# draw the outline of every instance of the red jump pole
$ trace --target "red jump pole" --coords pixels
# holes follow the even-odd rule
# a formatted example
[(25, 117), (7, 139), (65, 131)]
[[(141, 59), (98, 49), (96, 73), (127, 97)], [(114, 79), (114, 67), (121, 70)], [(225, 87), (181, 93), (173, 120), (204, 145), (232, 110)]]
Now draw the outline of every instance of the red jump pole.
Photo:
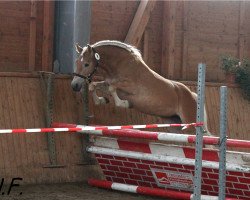
[[(102, 188), (115, 190), (127, 192), (140, 194), (145, 195), (156, 196), (166, 198), (176, 199), (183, 200), (192, 200), (193, 198), (193, 194), (186, 192), (182, 192), (165, 189), (155, 188), (146, 187), (142, 186), (138, 186), (126, 184), (112, 182), (104, 180), (90, 179), (89, 178), (88, 183), (89, 185)], [(217, 198), (215, 196), (201, 195), (202, 200), (209, 200)], [(237, 200), (234, 198), (225, 198), (225, 200)]]

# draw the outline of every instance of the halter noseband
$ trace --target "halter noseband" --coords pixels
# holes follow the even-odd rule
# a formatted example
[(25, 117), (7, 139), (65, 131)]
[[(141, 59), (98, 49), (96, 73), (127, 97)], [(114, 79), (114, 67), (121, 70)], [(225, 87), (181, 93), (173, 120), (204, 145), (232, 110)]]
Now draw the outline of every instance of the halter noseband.
[(96, 61), (96, 64), (92, 72), (87, 76), (82, 75), (77, 73), (73, 73), (74, 76), (77, 76), (86, 80), (88, 82), (86, 83), (91, 83), (92, 79), (93, 74), (94, 75), (98, 68), (99, 64), (100, 56), (96, 51), (94, 48), (92, 48), (93, 50)]

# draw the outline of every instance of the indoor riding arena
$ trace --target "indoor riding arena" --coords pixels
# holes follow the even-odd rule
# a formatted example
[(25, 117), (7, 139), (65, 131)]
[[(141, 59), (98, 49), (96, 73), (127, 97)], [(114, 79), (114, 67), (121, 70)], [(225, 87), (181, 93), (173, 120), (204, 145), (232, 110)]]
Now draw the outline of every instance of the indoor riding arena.
[(158, 1), (154, 0), (132, 1), (41, 1), (31, 0), (29, 1), (0, 1), (0, 198), (5, 200), (143, 200), (163, 199), (176, 200), (250, 200), (250, 38), (250, 1)]

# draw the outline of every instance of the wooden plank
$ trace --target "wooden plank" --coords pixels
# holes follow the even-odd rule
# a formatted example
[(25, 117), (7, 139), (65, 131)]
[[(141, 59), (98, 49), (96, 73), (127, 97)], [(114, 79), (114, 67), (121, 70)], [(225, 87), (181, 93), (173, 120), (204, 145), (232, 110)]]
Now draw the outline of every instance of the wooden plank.
[(212, 90), (212, 94), (210, 98), (211, 98), (214, 103), (214, 106), (213, 104), (212, 109), (214, 113), (214, 122), (212, 126), (214, 126), (214, 130), (215, 130), (214, 134), (217, 136), (219, 136), (219, 114), (220, 98), (219, 87), (213, 87)]
[(238, 56), (241, 61), (244, 57), (245, 42), (245, 37), (243, 35), (239, 35), (238, 48)]
[(149, 55), (149, 33), (147, 29), (144, 31), (143, 38), (143, 58), (146, 63), (147, 63), (147, 62)]
[[(68, 147), (72, 145), (72, 141), (70, 137), (69, 138), (67, 134), (54, 134), (55, 141), (56, 153), (57, 164), (60, 165), (66, 165), (67, 163), (72, 161), (69, 154), (64, 154), (63, 149), (66, 151), (71, 152)], [(65, 110), (65, 115), (61, 115), (64, 106), (68, 108), (66, 101), (66, 96), (65, 96), (63, 88), (65, 88), (64, 83), (59, 84), (55, 80), (54, 84), (54, 88), (53, 99), (60, 99), (60, 103), (55, 102), (54, 100), (53, 113), (53, 118), (58, 112), (60, 115), (59, 121), (67, 121), (71, 123), (68, 119), (69, 112), (68, 114)], [(54, 177), (55, 181), (57, 176), (61, 176), (61, 180), (65, 178), (67, 179), (66, 173), (64, 169), (63, 168), (57, 169), (60, 169), (56, 171), (54, 175)], [(68, 172), (68, 177), (70, 176), (71, 172)], [(55, 110), (57, 106), (58, 110)]]
[[(0, 165), (2, 177), (4, 176), (2, 175), (8, 175), (9, 173), (9, 168), (10, 170), (9, 164), (11, 167), (11, 163), (9, 162), (7, 148), (8, 148), (6, 135), (2, 134), (1, 133), (0, 138), (1, 156), (2, 154)], [(9, 112), (5, 113), (6, 110), (8, 110), (8, 104), (7, 106), (8, 101), (6, 97), (6, 92), (5, 94), (6, 88), (7, 87), (2, 87), (4, 88), (0, 90), (0, 97), (2, 97), (1, 101), (0, 102), (1, 103), (0, 110), (1, 114), (5, 117), (2, 117), (0, 121), (0, 125), (1, 129), (10, 126), (6, 123), (9, 123), (10, 119)], [(5, 79), (0, 79), (0, 83), (2, 86), (5, 85)]]
[(30, 29), (29, 46), (29, 71), (34, 71), (35, 67), (35, 63), (36, 49), (36, 30), (37, 24), (36, 20), (37, 14), (37, 2), (35, 0), (31, 0), (30, 4), (31, 4), (30, 22)]
[[(22, 109), (22, 121), (21, 118), (19, 123), (20, 123), (22, 127), (34, 127), (34, 123), (35, 119), (34, 116), (34, 112), (37, 112), (38, 108), (37, 106), (33, 111), (32, 102), (30, 101), (34, 101), (34, 97), (32, 92), (33, 88), (34, 83), (34, 79), (31, 81), (27, 79), (23, 79), (23, 80), (18, 78), (18, 84), (19, 82), (18, 90), (18, 94), (19, 104), (16, 106), (22, 106), (21, 111)], [(30, 173), (27, 177), (29, 180), (29, 182), (37, 182), (38, 177), (30, 175), (39, 173), (38, 169), (36, 166), (36, 158), (38, 155), (37, 153), (38, 149), (37, 136), (34, 134), (24, 134), (26, 142), (26, 145), (22, 148), (26, 148), (27, 156), (26, 160), (27, 158), (26, 164), (29, 169)], [(40, 116), (42, 121), (43, 120), (43, 116)], [(32, 146), (32, 151), (30, 150), (31, 148)], [(35, 87), (34, 87), (35, 90), (37, 88)]]
[(245, 1), (239, 1), (239, 21), (238, 28), (239, 26), (238, 35), (239, 35), (238, 42), (238, 55), (239, 59), (243, 59), (244, 55), (245, 38), (244, 36), (245, 28), (244, 29), (245, 23), (245, 11), (246, 13), (245, 9), (246, 5)]
[[(22, 115), (24, 113), (28, 113), (27, 109), (22, 112), (24, 108), (23, 102), (21, 98), (27, 96), (21, 92), (19, 89), (24, 87), (23, 82), (18, 79), (14, 78), (4, 78), (7, 80), (7, 84), (11, 85), (11, 87), (7, 89), (9, 93), (8, 92), (9, 100), (9, 106), (13, 108), (13, 112), (10, 112), (12, 127), (21, 127), (19, 128), (25, 127), (24, 122), (28, 123), (30, 121), (27, 117)], [(22, 175), (25, 170), (26, 169), (22, 166), (27, 166), (27, 155), (26, 146), (27, 148), (26, 142), (24, 141), (26, 136), (24, 135), (23, 135), (19, 137), (16, 135), (14, 135), (13, 139), (15, 143), (14, 146), (13, 150), (17, 161), (17, 165), (19, 165), (23, 167), (18, 167), (18, 174), (22, 177)], [(28, 179), (30, 178), (28, 177), (24, 177), (22, 178)], [(22, 106), (19, 105), (21, 104)]]
[[(0, 77), (15, 77), (30, 78), (40, 78), (40, 72), (0, 72)], [(71, 75), (63, 74), (55, 74), (55, 78), (58, 79), (72, 79), (72, 76)]]
[(220, 34), (222, 33), (226, 35), (230, 34), (231, 35), (237, 34), (238, 30), (238, 17), (239, 5), (239, 1), (229, 1), (231, 2), (223, 1), (189, 1), (189, 30), (193, 32)]
[(188, 47), (188, 13), (189, 9), (188, 4), (189, 6), (188, 1), (184, 1), (183, 4), (183, 33), (182, 38), (183, 36), (182, 43), (182, 68), (181, 72), (182, 76), (182, 79), (185, 80), (187, 79), (187, 65), (188, 59), (187, 61)]
[(237, 96), (233, 96), (232, 100), (233, 102), (233, 106), (235, 109), (235, 115), (233, 119), (233, 122), (231, 123), (235, 124), (236, 128), (232, 133), (233, 133), (237, 134), (235, 135), (236, 137), (234, 138), (241, 138), (241, 139), (243, 133), (244, 135), (244, 131), (243, 128), (244, 124), (242, 126), (239, 120), (242, 119), (242, 123), (244, 123), (243, 118), (244, 112), (238, 112), (238, 110), (244, 110), (239, 106), (241, 106), (241, 102), (240, 100), (242, 99), (236, 99), (238, 98), (236, 97), (241, 95), (241, 92), (238, 90), (233, 89), (235, 90), (233, 91), (231, 91), (235, 94), (237, 94)]
[[(68, 80), (63, 80), (63, 85), (61, 80), (57, 80), (56, 82), (59, 87), (61, 88), (56, 91), (56, 92), (64, 95), (62, 96), (66, 98), (66, 102), (65, 105), (69, 108), (67, 114), (66, 112), (66, 116), (65, 121), (72, 123), (79, 121), (78, 110), (82, 110), (83, 107), (82, 104), (77, 104), (81, 102), (73, 103), (72, 102), (72, 96), (74, 97), (75, 96), (73, 91), (72, 90)], [(70, 135), (66, 137), (69, 138), (66, 140), (68, 149), (67, 151), (72, 152), (74, 152), (74, 155), (68, 156), (69, 161), (72, 163), (81, 163), (81, 160), (83, 156), (82, 153), (82, 146), (81, 139), (79, 138), (84, 137), (80, 134), (68, 134)], [(73, 171), (71, 173), (73, 177), (74, 176)], [(67, 160), (66, 158), (66, 162), (68, 162)], [(72, 95), (68, 95), (69, 94), (70, 94)]]
[(244, 1), (239, 1), (239, 34), (244, 34), (245, 32), (245, 22), (246, 6), (246, 2), (243, 0)]
[(53, 1), (44, 1), (44, 9), (43, 33), (42, 52), (42, 70), (45, 71), (52, 71), (53, 69), (53, 64), (52, 66), (53, 60), (53, 44), (54, 26), (54, 8), (55, 2)]
[(187, 60), (188, 56), (188, 34), (185, 30), (183, 33), (182, 49), (182, 67), (181, 69), (182, 73), (181, 71), (182, 76), (182, 80), (187, 80), (187, 74), (188, 58)]
[[(31, 116), (34, 120), (35, 121), (33, 127), (45, 127), (45, 112), (43, 98), (44, 96), (41, 89), (41, 83), (39, 79), (35, 78), (32, 82), (27, 79), (27, 87), (29, 87), (33, 92), (30, 94), (25, 95), (32, 100), (30, 104), (32, 114)], [(36, 178), (37, 183), (47, 179), (44, 166), (48, 163), (48, 159), (47, 157), (48, 153), (47, 146), (47, 139), (45, 134), (39, 134), (33, 136), (37, 139), (33, 142), (36, 142), (37, 153), (35, 155), (35, 163), (39, 163), (39, 165), (42, 168), (38, 167), (36, 168), (34, 173), (38, 174), (38, 173), (42, 174), (42, 175)], [(34, 94), (34, 96), (31, 95)]]
[(154, 0), (147, 0), (145, 1), (141, 1), (139, 5), (134, 18), (130, 26), (129, 30), (125, 39), (125, 42), (133, 45), (137, 47), (138, 46), (140, 42), (144, 31), (146, 27), (150, 17), (152, 11), (155, 5), (156, 1)]
[(237, 56), (238, 51), (236, 46), (234, 45), (238, 43), (238, 35), (212, 34), (204, 34), (200, 32), (194, 32), (189, 31), (188, 34), (189, 43), (188, 46), (188, 58), (187, 76), (188, 80), (197, 80), (197, 64), (200, 62), (205, 62), (208, 67), (206, 74), (206, 80), (217, 82), (225, 80), (225, 73), (220, 69), (219, 64), (219, 56), (222, 55), (229, 54), (227, 55)]
[(0, 9), (1, 22), (0, 39), (1, 43), (0, 48), (0, 71), (16, 71), (27, 70), (28, 62), (28, 51), (29, 45), (28, 47), (29, 33), (29, 18), (27, 17), (31, 13), (26, 9), (30, 9), (29, 2), (18, 2), (24, 4), (19, 7), (14, 8), (25, 14), (25, 16), (16, 14), (13, 9), (6, 9), (6, 10), (1, 7), (3, 4), (7, 4), (10, 7), (14, 6), (12, 2), (1, 2)]
[(228, 122), (227, 129), (228, 127), (228, 134), (229, 138), (238, 138), (237, 135), (238, 135), (238, 131), (239, 131), (236, 122), (235, 124), (235, 120), (237, 117), (237, 108), (235, 107), (234, 96), (233, 98), (234, 92), (235, 91), (229, 90), (228, 99), (228, 109), (229, 113)]
[[(31, 116), (34, 121), (32, 127), (45, 127), (45, 122), (44, 118), (45, 114), (44, 111), (43, 96), (42, 91), (40, 87), (40, 80), (38, 78), (32, 79), (34, 81), (31, 81), (28, 79), (25, 80), (28, 81), (27, 86), (30, 90), (34, 91), (32, 93), (30, 92), (26, 95), (28, 99), (31, 99), (31, 102), (29, 104), (30, 108), (31, 106), (31, 111), (29, 116)], [(47, 145), (46, 147), (47, 142), (45, 134), (37, 134), (36, 136), (35, 134), (36, 142), (37, 153), (35, 153), (35, 164), (40, 167), (36, 167), (38, 168), (33, 172), (37, 174), (40, 173), (40, 176), (36, 177), (36, 181), (38, 182), (45, 181), (46, 179), (46, 175), (45, 170), (47, 170), (41, 166), (45, 166), (48, 163), (46, 158), (47, 154)], [(24, 81), (20, 77), (20, 82)], [(23, 126), (27, 128), (27, 125)]]
[(175, 26), (176, 12), (176, 8), (177, 2), (175, 1), (165, 1), (164, 3), (163, 18), (163, 31), (162, 36), (163, 40), (162, 47), (162, 61), (161, 74), (165, 77), (172, 79), (174, 78), (174, 74), (175, 46)]
[[(3, 106), (7, 106), (9, 108), (8, 110), (6, 109), (4, 114), (3, 112), (3, 116), (7, 118), (9, 124), (12, 128), (17, 121), (16, 120), (17, 118), (15, 114), (15, 105), (13, 101), (13, 95), (12, 97), (13, 92), (12, 91), (14, 88), (15, 83), (13, 79), (11, 80), (10, 81), (5, 78), (5, 82), (4, 95), (3, 97), (7, 100), (5, 105)], [(5, 134), (6, 142), (6, 147), (5, 145), (6, 151), (6, 159), (10, 164), (6, 170), (7, 171), (9, 171), (9, 175), (8, 173), (7, 178), (11, 178), (11, 176), (15, 176), (17, 172), (17, 169), (15, 169), (17, 166), (17, 160), (16, 158), (14, 142), (13, 143), (14, 138), (12, 138), (16, 135), (8, 134), (6, 136)], [(11, 84), (6, 84), (9, 82)]]
[(168, 46), (168, 31), (169, 17), (168, 19), (169, 11), (169, 2), (167, 1), (168, 2), (163, 2), (163, 11), (162, 22), (163, 20), (162, 26), (163, 24), (162, 31), (162, 50), (161, 55), (162, 53), (161, 60), (161, 75), (164, 77), (168, 77), (168, 59), (169, 55)]

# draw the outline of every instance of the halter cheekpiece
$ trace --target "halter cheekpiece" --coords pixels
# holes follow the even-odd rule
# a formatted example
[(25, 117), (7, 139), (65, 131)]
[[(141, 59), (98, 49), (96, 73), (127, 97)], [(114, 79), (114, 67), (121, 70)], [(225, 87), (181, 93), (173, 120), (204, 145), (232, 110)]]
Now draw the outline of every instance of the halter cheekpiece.
[(99, 64), (100, 56), (96, 51), (94, 48), (92, 48), (94, 53), (94, 56), (96, 60), (96, 64), (92, 72), (87, 76), (82, 75), (77, 73), (73, 73), (74, 76), (77, 76), (84, 79), (89, 83), (91, 83), (92, 79), (93, 74), (94, 75), (98, 68)]

